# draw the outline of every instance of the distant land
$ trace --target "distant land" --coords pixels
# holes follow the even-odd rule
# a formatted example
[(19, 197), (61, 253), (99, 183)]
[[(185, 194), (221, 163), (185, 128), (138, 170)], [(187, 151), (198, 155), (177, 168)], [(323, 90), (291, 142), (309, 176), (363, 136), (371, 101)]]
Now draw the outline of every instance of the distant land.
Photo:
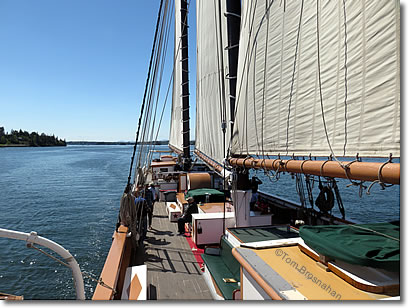
[[(101, 141), (66, 141), (67, 145), (134, 145), (135, 142), (133, 140), (132, 142), (128, 141), (119, 141), (115, 142)], [(154, 144), (157, 145), (166, 145), (168, 144), (168, 140), (166, 141), (155, 141)], [(142, 144), (148, 144), (148, 142), (146, 142)]]
[(66, 141), (54, 136), (47, 135), (43, 133), (40, 134), (36, 132), (32, 132), (30, 133), (26, 131), (18, 130), (13, 130), (9, 133), (5, 131), (4, 127), (0, 127), (0, 147), (34, 147), (57, 146), (66, 146)]
[[(115, 142), (101, 141), (67, 141), (66, 144), (69, 145), (134, 145), (135, 141), (119, 141)], [(162, 140), (160, 141), (154, 141), (153, 144), (156, 145), (168, 145), (169, 141), (167, 140)], [(195, 144), (195, 141), (191, 141), (190, 144), (193, 145)], [(140, 144), (148, 144), (151, 142), (144, 142)]]

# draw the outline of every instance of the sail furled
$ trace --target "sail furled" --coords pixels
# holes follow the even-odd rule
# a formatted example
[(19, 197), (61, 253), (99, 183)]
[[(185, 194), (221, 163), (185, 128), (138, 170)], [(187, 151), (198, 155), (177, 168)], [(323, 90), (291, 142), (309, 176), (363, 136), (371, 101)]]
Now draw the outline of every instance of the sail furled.
[(182, 56), (181, 47), (182, 25), (180, 21), (181, 19), (181, 2), (177, 0), (174, 2), (175, 10), (174, 55), (173, 84), (172, 105), (171, 114), (170, 131), (169, 144), (181, 152), (183, 151), (183, 121), (182, 117), (183, 109), (182, 86)]
[[(197, 0), (196, 4), (197, 14), (197, 76), (196, 109), (196, 149), (208, 156), (210, 158), (221, 164), (224, 158), (230, 137), (229, 121), (230, 117), (229, 88), (229, 83), (227, 82), (228, 70), (228, 52), (226, 48), (228, 46), (227, 25), (227, 19), (225, 15), (226, 0)], [(225, 142), (222, 126), (223, 121), (226, 125)]]
[(400, 157), (400, 1), (379, 0), (309, 1), (258, 1), (243, 0), (242, 5), (241, 30), (238, 70), (236, 113), (231, 149), (233, 156), (262, 155), (330, 156), (353, 156), (388, 157), (391, 152), (394, 157)]

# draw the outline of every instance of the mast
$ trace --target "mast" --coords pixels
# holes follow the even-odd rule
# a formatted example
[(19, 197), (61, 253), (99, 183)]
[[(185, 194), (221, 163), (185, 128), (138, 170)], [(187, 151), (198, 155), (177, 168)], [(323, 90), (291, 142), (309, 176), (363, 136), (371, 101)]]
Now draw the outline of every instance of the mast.
[(188, 21), (187, 17), (188, 11), (188, 5), (187, 0), (180, 0), (181, 5), (180, 9), (181, 25), (181, 45), (180, 49), (181, 53), (181, 65), (182, 71), (181, 75), (182, 97), (182, 122), (183, 150), (183, 166), (184, 170), (188, 170), (190, 166), (190, 138), (189, 115), (189, 77), (188, 54)]
[(228, 64), (229, 72), (226, 77), (229, 81), (229, 87), (230, 95), (229, 93), (230, 113), (230, 122), (231, 136), (233, 132), (233, 127), (235, 107), (236, 95), (237, 73), (238, 61), (240, 32), (239, 32), (241, 20), (241, 0), (226, 0), (226, 12), (224, 15), (227, 19), (228, 46), (225, 47), (228, 51)]
[[(229, 72), (226, 77), (229, 82), (230, 126), (230, 136), (233, 136), (233, 129), (235, 118), (236, 95), (237, 87), (238, 60), (239, 54), (239, 48), (241, 20), (241, 0), (226, 0), (226, 13), (224, 14), (227, 20), (228, 45), (226, 48), (228, 52), (228, 64)], [(250, 183), (248, 173), (242, 172), (239, 168), (236, 177), (236, 188), (244, 190), (249, 189)]]

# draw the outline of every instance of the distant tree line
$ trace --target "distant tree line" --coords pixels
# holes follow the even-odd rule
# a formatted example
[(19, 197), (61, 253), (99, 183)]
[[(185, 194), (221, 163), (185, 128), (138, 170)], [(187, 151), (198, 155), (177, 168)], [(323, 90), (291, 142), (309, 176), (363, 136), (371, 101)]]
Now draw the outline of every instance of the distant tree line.
[(8, 145), (13, 146), (11, 145), (31, 146), (35, 147), (48, 146), (66, 146), (66, 141), (54, 136), (54, 135), (50, 136), (43, 133), (39, 134), (36, 132), (32, 132), (30, 133), (26, 131), (19, 130), (12, 130), (9, 134), (5, 132), (4, 127), (0, 127), (0, 145)]

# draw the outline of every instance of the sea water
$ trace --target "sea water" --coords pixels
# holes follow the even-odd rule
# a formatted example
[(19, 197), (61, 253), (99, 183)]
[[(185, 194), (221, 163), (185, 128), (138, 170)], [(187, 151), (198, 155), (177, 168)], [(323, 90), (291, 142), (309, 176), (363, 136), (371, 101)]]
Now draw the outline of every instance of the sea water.
[[(118, 216), (120, 199), (127, 182), (133, 146), (122, 146), (86, 145), (78, 146), (39, 148), (0, 148), (0, 227), (27, 233), (33, 231), (60, 244), (71, 252), (84, 272), (98, 279), (111, 244), (111, 239)], [(24, 242), (0, 238), (0, 292), (21, 295), (26, 299), (75, 299), (75, 293), (70, 269), (31, 248), (27, 248)], [(360, 199), (357, 186), (347, 188), (348, 180), (341, 180), (338, 184), (341, 191), (347, 219), (360, 222), (390, 221), (399, 219), (399, 186), (394, 186), (382, 191), (377, 184), (369, 196), (363, 195)], [(255, 173), (263, 182), (260, 188), (288, 199), (299, 202), (295, 182), (290, 175), (282, 175), (278, 181), (273, 176), (269, 177), (259, 171)], [(87, 299), (92, 298), (96, 283), (88, 278), (84, 278)], [(165, 146), (156, 149), (167, 149)]]

